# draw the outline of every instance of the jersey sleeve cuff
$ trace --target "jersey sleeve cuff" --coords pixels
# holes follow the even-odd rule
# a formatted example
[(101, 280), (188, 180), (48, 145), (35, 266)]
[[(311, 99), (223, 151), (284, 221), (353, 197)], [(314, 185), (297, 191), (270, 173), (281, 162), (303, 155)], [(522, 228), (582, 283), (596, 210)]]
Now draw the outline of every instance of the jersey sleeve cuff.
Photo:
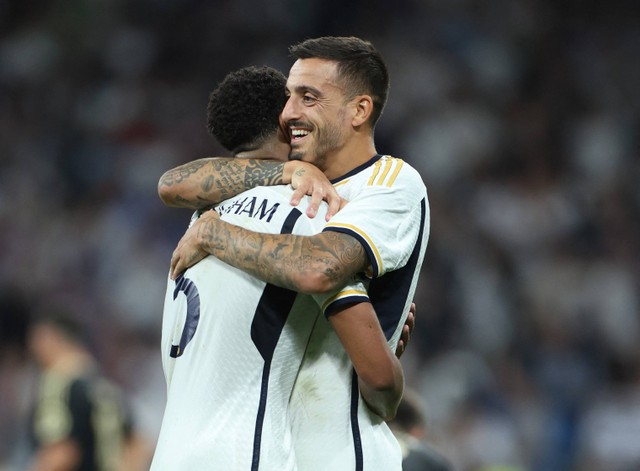
[(321, 306), (324, 314), (327, 318), (346, 305), (357, 304), (363, 302), (370, 302), (367, 292), (363, 290), (353, 289), (348, 289), (340, 292), (330, 297), (324, 301)]
[(332, 231), (347, 234), (355, 238), (361, 243), (370, 262), (371, 269), (365, 274), (370, 278), (376, 278), (382, 270), (382, 261), (379, 253), (372, 240), (363, 232), (356, 227), (348, 224), (338, 223), (333, 223), (329, 222), (322, 231)]

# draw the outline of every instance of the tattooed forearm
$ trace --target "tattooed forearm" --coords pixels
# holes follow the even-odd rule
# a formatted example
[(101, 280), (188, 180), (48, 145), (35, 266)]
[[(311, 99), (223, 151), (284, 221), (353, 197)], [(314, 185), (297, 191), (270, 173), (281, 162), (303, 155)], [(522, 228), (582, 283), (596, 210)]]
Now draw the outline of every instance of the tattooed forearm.
[(204, 222), (197, 233), (202, 249), (231, 265), (271, 284), (301, 292), (313, 293), (328, 292), (344, 286), (357, 273), (365, 270), (367, 262), (366, 254), (360, 243), (352, 237), (341, 233), (326, 232), (310, 237), (303, 236), (257, 233), (217, 220)]
[(168, 171), (161, 178), (158, 185), (158, 192), (163, 202), (168, 205), (196, 209), (223, 201), (244, 191), (259, 186), (282, 184), (283, 163), (256, 159), (216, 158), (207, 158), (193, 161)]
[(169, 187), (182, 182), (195, 173), (204, 166), (206, 162), (202, 159), (178, 167), (168, 171), (160, 178), (159, 186), (167, 186)]
[(284, 164), (280, 162), (272, 162), (268, 161), (254, 160), (247, 167), (245, 171), (244, 180), (246, 189), (258, 186), (269, 186), (281, 184), (282, 182)]

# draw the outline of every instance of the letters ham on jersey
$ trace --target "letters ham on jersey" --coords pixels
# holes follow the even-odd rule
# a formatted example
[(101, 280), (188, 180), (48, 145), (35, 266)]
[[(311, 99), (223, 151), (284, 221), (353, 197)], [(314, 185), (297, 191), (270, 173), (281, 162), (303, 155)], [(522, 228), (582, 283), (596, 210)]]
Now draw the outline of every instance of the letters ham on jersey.
[(222, 203), (217, 207), (215, 209), (221, 216), (227, 214), (244, 215), (262, 220), (266, 218), (266, 222), (270, 222), (281, 203), (270, 203), (268, 199), (255, 196), (250, 197), (236, 198)]

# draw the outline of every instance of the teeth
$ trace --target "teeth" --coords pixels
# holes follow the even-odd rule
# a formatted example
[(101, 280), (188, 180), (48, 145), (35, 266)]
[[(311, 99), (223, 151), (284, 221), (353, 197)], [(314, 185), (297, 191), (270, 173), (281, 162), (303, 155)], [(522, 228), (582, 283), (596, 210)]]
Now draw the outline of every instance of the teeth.
[(292, 130), (292, 136), (297, 137), (301, 137), (305, 136), (309, 134), (309, 131), (296, 129), (297, 130)]

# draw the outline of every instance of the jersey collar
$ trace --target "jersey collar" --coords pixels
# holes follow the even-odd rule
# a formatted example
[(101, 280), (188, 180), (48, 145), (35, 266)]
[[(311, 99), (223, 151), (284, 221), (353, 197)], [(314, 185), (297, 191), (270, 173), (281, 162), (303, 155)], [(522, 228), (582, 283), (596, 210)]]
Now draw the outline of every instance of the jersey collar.
[(352, 176), (358, 173), (364, 169), (372, 165), (379, 160), (383, 156), (380, 154), (375, 154), (370, 160), (364, 163), (353, 169), (344, 175), (335, 179), (331, 179), (330, 183), (335, 184)]

